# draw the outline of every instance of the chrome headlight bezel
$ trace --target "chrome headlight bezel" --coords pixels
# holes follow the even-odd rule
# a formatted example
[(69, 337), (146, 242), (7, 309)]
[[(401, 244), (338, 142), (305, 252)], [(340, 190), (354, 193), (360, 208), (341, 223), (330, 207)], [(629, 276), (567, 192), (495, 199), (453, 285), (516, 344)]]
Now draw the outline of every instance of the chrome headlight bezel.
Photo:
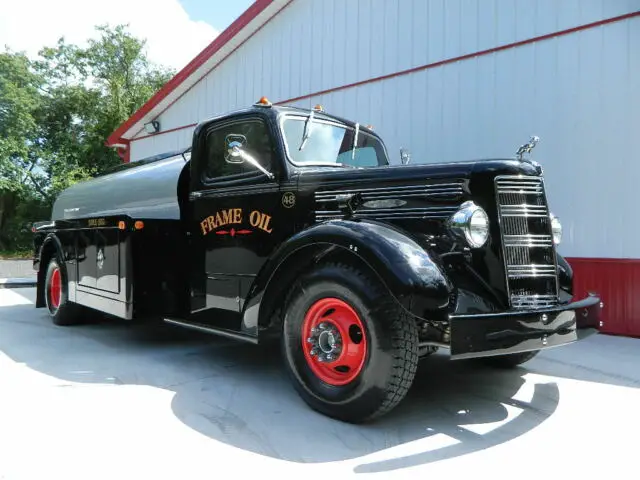
[[(485, 210), (471, 201), (467, 201), (462, 204), (460, 208), (449, 220), (449, 228), (453, 235), (459, 239), (464, 240), (467, 245), (472, 248), (480, 248), (486, 244), (490, 235), (490, 223), (489, 218)], [(481, 225), (480, 236), (478, 236), (478, 231), (472, 231), (476, 228)]]
[(562, 225), (559, 218), (551, 212), (550, 215), (550, 221), (552, 233), (552, 239), (555, 246), (561, 244), (563, 231), (562, 230)]

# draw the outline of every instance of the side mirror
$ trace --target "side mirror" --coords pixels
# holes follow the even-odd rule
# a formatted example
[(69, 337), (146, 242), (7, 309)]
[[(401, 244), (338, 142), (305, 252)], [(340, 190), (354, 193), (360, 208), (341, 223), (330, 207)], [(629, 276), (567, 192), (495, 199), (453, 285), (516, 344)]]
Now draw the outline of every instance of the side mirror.
[(242, 135), (236, 135), (232, 134), (227, 136), (225, 140), (227, 151), (225, 157), (225, 162), (233, 164), (240, 164), (244, 163), (244, 159), (241, 154), (241, 150), (243, 146), (247, 144), (246, 138)]
[(401, 150), (400, 151), (401, 163), (404, 165), (409, 164), (411, 160), (411, 155), (408, 149), (407, 149), (403, 147), (399, 149)]
[(243, 147), (247, 144), (246, 136), (235, 134), (231, 134), (226, 137), (225, 141), (227, 149), (225, 156), (225, 162), (232, 164), (241, 164), (245, 162), (249, 163), (266, 175), (269, 179), (274, 179), (275, 177), (272, 173), (265, 169), (255, 158), (245, 151)]

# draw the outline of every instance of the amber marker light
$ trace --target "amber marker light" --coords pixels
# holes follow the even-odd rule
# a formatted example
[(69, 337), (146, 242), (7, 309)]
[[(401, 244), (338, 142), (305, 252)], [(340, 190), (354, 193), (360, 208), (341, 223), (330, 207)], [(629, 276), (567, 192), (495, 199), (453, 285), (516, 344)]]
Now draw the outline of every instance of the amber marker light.
[(269, 101), (267, 97), (264, 96), (260, 98), (256, 105), (271, 106), (271, 102)]
[(120, 230), (124, 230), (126, 226), (124, 221), (119, 221), (118, 226), (118, 227)]
[(135, 222), (134, 227), (136, 230), (140, 230), (144, 228), (144, 222), (139, 220)]
[(314, 106), (314, 109), (315, 111), (324, 112), (324, 110), (322, 106), (323, 105), (318, 104)]

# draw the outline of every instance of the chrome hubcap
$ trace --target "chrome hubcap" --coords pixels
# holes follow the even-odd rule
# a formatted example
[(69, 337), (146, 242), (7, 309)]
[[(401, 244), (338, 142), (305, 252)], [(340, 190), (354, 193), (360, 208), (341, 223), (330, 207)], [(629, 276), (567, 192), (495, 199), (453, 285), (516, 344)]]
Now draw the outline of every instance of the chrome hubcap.
[(337, 328), (329, 322), (323, 322), (316, 328), (311, 329), (311, 335), (307, 340), (311, 347), (310, 355), (316, 357), (319, 362), (330, 362), (336, 360), (339, 356), (342, 350), (342, 338)]

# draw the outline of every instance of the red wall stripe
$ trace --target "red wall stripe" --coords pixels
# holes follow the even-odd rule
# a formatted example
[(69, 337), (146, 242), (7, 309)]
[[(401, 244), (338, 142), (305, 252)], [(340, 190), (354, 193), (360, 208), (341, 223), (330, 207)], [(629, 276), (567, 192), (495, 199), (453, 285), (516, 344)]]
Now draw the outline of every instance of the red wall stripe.
[[(356, 87), (433, 68), (460, 61), (471, 59), (509, 49), (515, 48), (529, 44), (586, 30), (640, 16), (640, 10), (626, 14), (602, 20), (560, 31), (535, 37), (485, 50), (463, 55), (416, 67), (336, 87), (276, 102), (274, 104), (284, 104)], [(211, 69), (197, 82), (158, 114), (155, 119), (163, 113), (180, 98), (216, 68), (234, 52), (230, 52), (224, 59)], [(193, 126), (193, 124), (179, 127), (155, 134), (159, 135)], [(267, 21), (271, 20), (276, 16), (287, 6), (291, 3), (292, 0), (286, 4)], [(118, 143), (114, 133), (109, 138), (109, 143)], [(147, 137), (133, 138), (132, 142)], [(119, 135), (123, 134), (126, 130), (125, 128)], [(153, 108), (154, 104), (146, 110)], [(141, 108), (146, 108), (146, 104)], [(117, 131), (121, 130), (122, 125)], [(131, 122), (129, 126), (135, 123)]]
[(476, 52), (455, 57), (389, 74), (384, 75), (361, 81), (308, 94), (277, 102), (279, 104), (289, 103), (317, 96), (335, 92), (359, 86), (409, 74), (437, 67), (456, 62), (475, 58), (545, 40), (562, 36), (616, 22), (635, 17), (640, 15), (640, 11), (634, 12), (598, 21), (549, 34), (539, 36), (516, 42)]
[(194, 127), (198, 124), (197, 123), (193, 123), (191, 124), (178, 127), (177, 127), (163, 131), (153, 134), (146, 135), (141, 137), (133, 138), (129, 142), (134, 142), (140, 140), (165, 134), (189, 128)]
[(636, 337), (640, 337), (640, 260), (636, 259), (575, 258), (566, 258), (574, 271), (574, 287), (575, 295), (579, 298), (586, 296), (587, 292), (594, 292), (599, 294), (604, 304), (603, 316), (604, 325), (601, 331), (606, 333)]

